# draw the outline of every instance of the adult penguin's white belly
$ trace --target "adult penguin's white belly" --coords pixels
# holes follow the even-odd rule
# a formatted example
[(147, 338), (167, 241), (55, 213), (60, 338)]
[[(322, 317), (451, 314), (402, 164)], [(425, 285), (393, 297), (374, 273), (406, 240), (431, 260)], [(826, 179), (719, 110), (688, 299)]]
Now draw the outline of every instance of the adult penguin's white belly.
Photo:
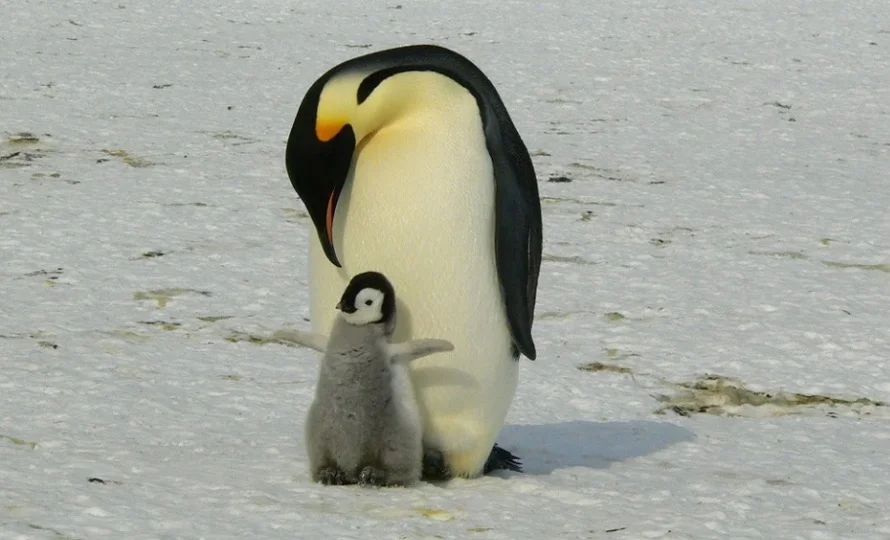
[(448, 339), (454, 344), (454, 352), (436, 354), (411, 363), (411, 372), (423, 419), (425, 445), (441, 450), (452, 475), (473, 477), (480, 473), (504, 421), (516, 389), (518, 363), (511, 353), (511, 339), (498, 280), (495, 260), (494, 207), (495, 184), (477, 105), (471, 94), (446, 77), (432, 72), (412, 75), (443, 79), (432, 86), (442, 93), (433, 97), (441, 105), (393, 122), (365, 139), (357, 149), (352, 169), (340, 194), (332, 227), (335, 248), (343, 267), (337, 268), (327, 260), (317, 236), (311, 235), (309, 284), (313, 330), (328, 335), (333, 321), (336, 304), (351, 276), (372, 269), (383, 273), (392, 281), (398, 299), (396, 341), (428, 337)]

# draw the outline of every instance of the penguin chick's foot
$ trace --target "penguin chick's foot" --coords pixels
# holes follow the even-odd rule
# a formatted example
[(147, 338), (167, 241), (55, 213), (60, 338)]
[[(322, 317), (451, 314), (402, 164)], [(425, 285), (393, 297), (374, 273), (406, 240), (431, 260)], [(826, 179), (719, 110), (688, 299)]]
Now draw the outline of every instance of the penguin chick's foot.
[(483, 474), (487, 474), (496, 470), (508, 470), (516, 472), (523, 472), (519, 457), (504, 449), (495, 444), (492, 449), (490, 454), (483, 468)]
[(319, 482), (325, 485), (342, 485), (346, 483), (345, 475), (341, 470), (335, 467), (326, 467), (318, 471), (317, 477)]
[(381, 486), (385, 484), (385, 473), (381, 470), (372, 466), (366, 466), (361, 471), (358, 478), (358, 484), (364, 486)]

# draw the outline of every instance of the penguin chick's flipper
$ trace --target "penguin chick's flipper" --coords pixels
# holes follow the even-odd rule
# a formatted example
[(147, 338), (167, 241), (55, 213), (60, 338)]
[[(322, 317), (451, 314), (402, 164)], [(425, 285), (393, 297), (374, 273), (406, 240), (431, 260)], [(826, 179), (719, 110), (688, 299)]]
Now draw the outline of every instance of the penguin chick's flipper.
[(272, 338), (293, 343), (310, 348), (322, 353), (326, 351), (328, 338), (324, 335), (297, 330), (283, 329), (275, 331), (272, 335)]
[(519, 458), (507, 450), (504, 449), (495, 444), (492, 449), (483, 469), (483, 474), (487, 474), (496, 470), (508, 470), (516, 472), (523, 472)]
[(453, 344), (447, 340), (437, 339), (419, 339), (408, 342), (389, 344), (389, 351), (393, 363), (409, 363), (414, 360), (439, 352), (446, 352), (454, 350)]

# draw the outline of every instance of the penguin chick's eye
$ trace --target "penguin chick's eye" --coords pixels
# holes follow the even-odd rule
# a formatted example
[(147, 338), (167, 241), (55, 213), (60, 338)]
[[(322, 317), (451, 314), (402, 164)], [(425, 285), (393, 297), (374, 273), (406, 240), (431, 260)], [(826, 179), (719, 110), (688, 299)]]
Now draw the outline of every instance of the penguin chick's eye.
[(374, 288), (369, 287), (363, 289), (356, 295), (354, 304), (357, 308), (362, 309), (372, 308), (373, 306), (381, 304), (383, 299), (383, 292)]

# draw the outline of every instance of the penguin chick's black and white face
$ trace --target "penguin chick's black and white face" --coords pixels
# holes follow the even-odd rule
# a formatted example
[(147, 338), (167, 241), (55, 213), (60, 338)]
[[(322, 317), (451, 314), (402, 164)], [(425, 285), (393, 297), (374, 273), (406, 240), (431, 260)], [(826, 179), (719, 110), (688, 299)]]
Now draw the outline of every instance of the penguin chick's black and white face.
[(369, 324), (388, 323), (393, 319), (395, 312), (395, 295), (394, 290), (387, 278), (378, 272), (367, 272), (354, 276), (346, 288), (336, 308), (341, 311), (341, 316), (346, 322), (357, 326)]

